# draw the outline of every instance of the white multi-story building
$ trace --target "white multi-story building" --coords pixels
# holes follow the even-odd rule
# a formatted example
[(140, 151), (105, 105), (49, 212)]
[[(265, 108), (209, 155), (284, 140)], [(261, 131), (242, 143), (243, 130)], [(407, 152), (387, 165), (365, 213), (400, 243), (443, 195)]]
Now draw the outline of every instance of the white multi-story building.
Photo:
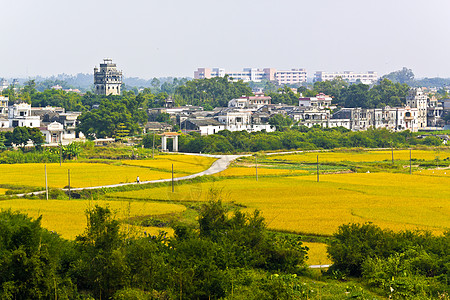
[(253, 81), (254, 82), (259, 82), (263, 80), (276, 81), (279, 85), (301, 83), (307, 81), (307, 71), (304, 69), (278, 70), (271, 68), (257, 69), (259, 68), (245, 68), (241, 71), (231, 71), (227, 72), (222, 68), (198, 68), (194, 73), (194, 79), (207, 79), (215, 77), (223, 77), (227, 75), (236, 81), (241, 80), (245, 82)]
[(385, 106), (387, 107), (374, 109), (352, 108), (344, 108), (333, 114), (330, 121), (337, 123), (341, 121), (346, 124), (349, 122), (349, 126), (345, 128), (355, 131), (366, 130), (370, 128), (384, 128), (395, 131), (409, 130), (416, 133), (419, 129), (418, 120), (419, 113), (417, 108), (412, 108), (408, 106), (404, 107), (393, 107)]
[(270, 96), (266, 96), (262, 93), (255, 93), (255, 96), (243, 96), (239, 98), (233, 99), (228, 102), (228, 107), (233, 108), (252, 108), (256, 110), (265, 105), (270, 105), (271, 103), (271, 98)]
[(6, 89), (7, 89), (9, 85), (7, 80), (3, 78), (0, 81), (0, 92), (1, 92)]
[(349, 71), (339, 72), (332, 72), (334, 73), (329, 72), (317, 71), (314, 75), (314, 82), (331, 80), (335, 79), (339, 77), (344, 80), (350, 83), (356, 83), (360, 82), (364, 84), (374, 84), (378, 79), (377, 72), (370, 71), (363, 73), (358, 73)]
[(36, 127), (40, 127), (40, 116), (32, 116), (31, 111), (31, 105), (27, 103), (20, 103), (9, 106), (8, 111), (9, 127), (29, 127), (33, 128)]
[(264, 130), (271, 132), (275, 130), (271, 125), (267, 124), (252, 124), (252, 113), (250, 110), (240, 109), (226, 109), (219, 112), (217, 116), (215, 117), (220, 123), (225, 125), (225, 129), (231, 131), (241, 131), (254, 132)]
[(0, 116), (7, 116), (8, 110), (8, 104), (9, 98), (5, 96), (1, 96), (0, 94)]
[(409, 95), (406, 98), (406, 105), (412, 108), (417, 108), (418, 112), (418, 124), (417, 124), (419, 128), (423, 128), (427, 126), (427, 112), (428, 98), (426, 94), (424, 94), (421, 88), (414, 88), (409, 91)]
[(326, 108), (330, 108), (332, 99), (330, 96), (323, 94), (325, 93), (320, 93), (313, 97), (300, 97), (299, 100), (299, 107), (309, 107)]
[(307, 80), (307, 71), (304, 69), (292, 69), (290, 70), (282, 70), (276, 71), (275, 76), (276, 81), (279, 85), (292, 84), (306, 82)]

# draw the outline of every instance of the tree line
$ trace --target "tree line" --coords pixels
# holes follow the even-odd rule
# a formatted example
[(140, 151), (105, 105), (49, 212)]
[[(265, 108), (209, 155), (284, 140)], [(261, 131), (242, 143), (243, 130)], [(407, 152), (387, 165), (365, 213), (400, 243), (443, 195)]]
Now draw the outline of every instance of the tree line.
[[(226, 130), (221, 131), (214, 135), (202, 136), (197, 133), (191, 133), (187, 135), (181, 135), (179, 138), (179, 151), (183, 152), (202, 153), (228, 153), (255, 152), (259, 151), (300, 149), (304, 150), (346, 148), (357, 147), (372, 148), (405, 147), (422, 144), (425, 145), (437, 146), (442, 145), (442, 141), (438, 137), (431, 136), (421, 139), (416, 138), (410, 131), (392, 132), (385, 129), (370, 129), (366, 131), (353, 132), (342, 127), (334, 128), (325, 128), (317, 127), (309, 128), (305, 126), (295, 126), (285, 131), (267, 132), (263, 131), (259, 132), (249, 133), (245, 131), (233, 132)], [(150, 143), (151, 139), (147, 137), (145, 147), (151, 147)]]

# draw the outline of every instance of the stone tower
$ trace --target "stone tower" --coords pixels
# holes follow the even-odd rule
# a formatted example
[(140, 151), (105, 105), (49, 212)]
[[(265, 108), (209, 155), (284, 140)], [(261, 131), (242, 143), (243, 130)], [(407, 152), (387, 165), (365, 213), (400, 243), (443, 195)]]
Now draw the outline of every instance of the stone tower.
[(427, 126), (427, 95), (423, 93), (422, 89), (420, 88), (414, 88), (409, 91), (409, 95), (406, 98), (406, 105), (410, 107), (411, 108), (417, 108), (418, 110), (418, 114), (417, 118), (418, 124), (418, 128), (423, 128)]
[(122, 76), (122, 72), (117, 70), (116, 65), (111, 59), (104, 59), (104, 62), (100, 64), (100, 70), (96, 66), (94, 69), (94, 74), (95, 94), (100, 95), (121, 95)]

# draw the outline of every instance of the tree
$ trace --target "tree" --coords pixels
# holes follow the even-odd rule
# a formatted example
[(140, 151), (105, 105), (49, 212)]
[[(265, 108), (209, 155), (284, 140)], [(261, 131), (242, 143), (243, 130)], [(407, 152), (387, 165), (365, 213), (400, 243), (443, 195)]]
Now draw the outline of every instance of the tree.
[(395, 83), (399, 83), (403, 84), (404, 83), (409, 84), (413, 83), (415, 75), (414, 74), (412, 70), (405, 67), (404, 66), (401, 70), (395, 71), (383, 76), (382, 79), (386, 78)]
[(0, 299), (48, 299), (61, 298), (66, 299), (75, 297), (75, 289), (72, 284), (66, 273), (62, 272), (58, 272), (59, 268), (60, 258), (66, 248), (66, 243), (60, 239), (58, 235), (49, 232), (41, 227), (41, 217), (33, 220), (25, 215), (16, 212), (6, 211), (0, 212), (0, 230), (1, 234), (0, 243)]
[(124, 287), (128, 279), (129, 273), (129, 269), (126, 263), (126, 258), (123, 247), (124, 245), (124, 236), (120, 229), (120, 223), (114, 217), (111, 211), (108, 207), (104, 208), (96, 205), (95, 207), (86, 211), (87, 219), (87, 226), (85, 232), (81, 235), (76, 237), (75, 241), (77, 245), (80, 257), (74, 265), (72, 272), (74, 273), (79, 287), (94, 291), (96, 296), (103, 299), (108, 299), (118, 290)]
[(289, 129), (293, 123), (292, 119), (288, 116), (284, 116), (281, 114), (276, 114), (270, 118), (268, 122), (270, 125), (275, 127), (277, 131), (284, 131)]
[(15, 127), (12, 134), (12, 143), (18, 146), (24, 147), (28, 142), (29, 138), (30, 140), (30, 135), (27, 127)]
[(42, 149), (42, 144), (44, 144), (45, 140), (43, 135), (39, 128), (28, 128), (29, 138), (33, 143), (36, 149)]

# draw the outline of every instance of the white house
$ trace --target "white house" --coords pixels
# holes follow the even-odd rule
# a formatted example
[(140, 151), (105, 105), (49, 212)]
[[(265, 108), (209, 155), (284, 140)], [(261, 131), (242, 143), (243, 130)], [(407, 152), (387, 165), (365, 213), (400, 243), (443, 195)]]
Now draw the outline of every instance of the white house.
[(27, 103), (20, 103), (9, 106), (8, 111), (9, 127), (28, 127), (32, 128), (36, 127), (40, 127), (40, 120), (39, 116), (31, 116), (31, 105)]

